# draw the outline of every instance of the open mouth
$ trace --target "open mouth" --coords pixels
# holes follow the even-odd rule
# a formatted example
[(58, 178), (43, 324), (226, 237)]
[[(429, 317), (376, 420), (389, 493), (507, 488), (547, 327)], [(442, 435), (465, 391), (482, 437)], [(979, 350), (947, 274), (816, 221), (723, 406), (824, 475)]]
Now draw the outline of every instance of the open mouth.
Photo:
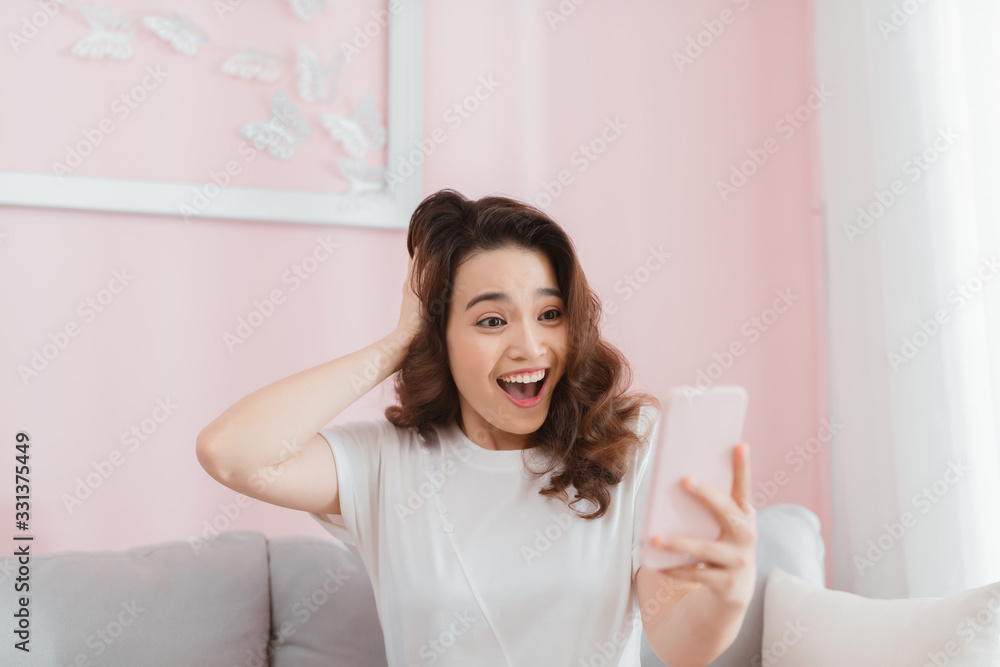
[(549, 371), (546, 369), (542, 378), (535, 382), (528, 383), (504, 380), (497, 377), (497, 382), (503, 391), (516, 400), (520, 401), (529, 400), (538, 396), (545, 381), (546, 381)]

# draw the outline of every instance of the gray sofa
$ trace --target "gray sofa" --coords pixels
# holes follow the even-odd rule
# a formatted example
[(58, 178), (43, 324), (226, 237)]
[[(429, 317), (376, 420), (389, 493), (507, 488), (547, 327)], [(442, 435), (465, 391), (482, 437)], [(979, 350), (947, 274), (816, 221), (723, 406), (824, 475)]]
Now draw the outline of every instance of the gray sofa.
[[(350, 550), (332, 537), (288, 536), (269, 538), (257, 531), (231, 531), (195, 548), (186, 541), (171, 541), (119, 551), (65, 551), (33, 556), (30, 565), (30, 654), (15, 649), (11, 629), (0, 644), (0, 665), (170, 667), (372, 667), (386, 664), (382, 634), (367, 573)], [(763, 593), (766, 575), (774, 566), (823, 586), (824, 549), (816, 515), (798, 505), (777, 505), (758, 512), (758, 588), (737, 641), (712, 665), (749, 667), (760, 665)], [(0, 558), (0, 609), (9, 629), (17, 603), (14, 588), (18, 565), (11, 555)], [(643, 638), (642, 667), (662, 666)]]

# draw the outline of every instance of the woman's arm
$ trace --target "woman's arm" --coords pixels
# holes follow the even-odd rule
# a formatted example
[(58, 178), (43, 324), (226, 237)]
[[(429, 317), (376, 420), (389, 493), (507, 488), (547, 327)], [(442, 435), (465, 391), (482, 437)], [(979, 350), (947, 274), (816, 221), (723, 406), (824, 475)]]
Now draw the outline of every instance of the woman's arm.
[[(329, 449), (319, 431), (350, 405), (398, 369), (410, 343), (404, 335), (395, 332), (364, 348), (274, 382), (240, 399), (204, 428), (197, 437), (196, 452), (199, 462), (211, 476), (230, 488), (268, 502), (303, 509), (295, 499), (273, 496), (296, 488), (296, 482), (306, 482), (294, 464), (296, 460), (308, 461), (313, 472), (307, 480), (325, 480), (325, 489), (332, 481), (335, 492), (337, 479), (332, 456), (320, 452)], [(310, 481), (299, 498), (315, 498), (316, 484)], [(266, 483), (277, 477), (272, 470), (280, 464), (282, 483), (280, 488)], [(270, 494), (261, 494), (271, 485)], [(328, 498), (327, 510), (334, 499)], [(326, 467), (319, 471), (312, 466)], [(321, 508), (309, 507), (318, 513)]]
[(274, 382), (240, 399), (204, 428), (197, 437), (196, 452), (199, 462), (210, 475), (224, 485), (252, 497), (282, 506), (321, 513), (340, 513), (335, 462), (328, 444), (318, 432), (344, 410), (400, 367), (419, 324), (421, 306), (409, 286), (413, 262), (411, 258), (398, 325), (392, 333), (359, 350)]
[[(647, 638), (657, 656), (672, 667), (705, 667), (728, 648), (738, 635), (756, 587), (756, 544), (757, 540), (756, 511), (750, 500), (751, 476), (747, 443), (733, 448), (734, 474), (731, 497), (708, 485), (696, 484), (689, 477), (683, 487), (711, 511), (721, 529), (719, 539), (710, 540), (679, 536), (661, 536), (653, 541), (653, 546), (670, 551), (689, 554), (696, 563), (659, 570), (637, 569), (636, 587)], [(665, 606), (655, 604), (663, 587), (670, 593), (673, 603)], [(663, 542), (661, 537), (669, 537), (669, 542)]]
[(672, 604), (667, 604), (663, 614), (648, 623), (644, 620), (644, 630), (651, 647), (659, 658), (672, 667), (705, 667), (725, 651), (735, 639), (743, 623), (746, 607), (741, 604), (724, 604), (704, 586), (690, 582), (680, 581), (661, 572), (640, 568), (635, 577), (641, 603), (662, 596), (655, 591), (666, 591), (668, 598), (679, 598)]

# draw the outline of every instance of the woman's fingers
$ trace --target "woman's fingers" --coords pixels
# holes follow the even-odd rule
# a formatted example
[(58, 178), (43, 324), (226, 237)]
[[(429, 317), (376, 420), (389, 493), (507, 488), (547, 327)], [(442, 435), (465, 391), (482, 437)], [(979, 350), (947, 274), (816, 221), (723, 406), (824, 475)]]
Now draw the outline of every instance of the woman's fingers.
[(745, 513), (750, 513), (753, 509), (751, 501), (751, 477), (749, 457), (749, 443), (743, 442), (734, 448), (734, 475), (732, 495), (733, 499)]
[(743, 512), (733, 499), (710, 486), (701, 483), (697, 483), (688, 477), (688, 482), (685, 486), (686, 490), (707, 506), (714, 516), (725, 534), (734, 534), (732, 527), (734, 514), (742, 516)]
[(740, 567), (745, 564), (742, 550), (728, 542), (676, 536), (670, 536), (666, 545), (658, 540), (654, 541), (654, 546), (664, 550), (687, 554), (699, 561), (721, 567)]

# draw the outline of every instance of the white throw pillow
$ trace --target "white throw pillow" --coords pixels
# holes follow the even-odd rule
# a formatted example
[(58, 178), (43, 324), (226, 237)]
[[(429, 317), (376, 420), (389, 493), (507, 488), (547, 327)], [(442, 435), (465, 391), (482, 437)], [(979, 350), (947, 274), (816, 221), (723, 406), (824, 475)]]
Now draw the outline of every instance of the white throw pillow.
[(770, 571), (765, 592), (761, 667), (905, 667), (1000, 667), (1000, 582), (941, 598), (918, 598), (891, 600), (871, 599), (845, 592), (821, 588), (775, 567)]

